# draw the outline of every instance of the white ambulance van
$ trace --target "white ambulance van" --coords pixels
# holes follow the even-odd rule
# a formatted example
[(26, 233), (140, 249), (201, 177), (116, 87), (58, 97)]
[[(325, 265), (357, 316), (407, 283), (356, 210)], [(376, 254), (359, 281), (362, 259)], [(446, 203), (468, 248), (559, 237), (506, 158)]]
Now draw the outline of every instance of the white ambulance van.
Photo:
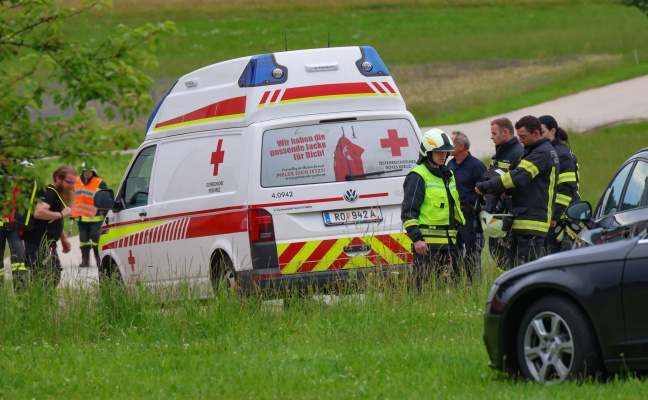
[(326, 283), (356, 274), (405, 266), (411, 259), (411, 242), (402, 228), (400, 217), (404, 176), (417, 164), (420, 131), (380, 56), (372, 47), (347, 47), (288, 51), (240, 58), (208, 66), (181, 77), (160, 102), (149, 119), (145, 140), (134, 155), (116, 195), (110, 190), (97, 193), (95, 205), (108, 211), (100, 241), (102, 275), (116, 272), (124, 282), (172, 285), (185, 281), (194, 284), (228, 282), (247, 290), (293, 284)]

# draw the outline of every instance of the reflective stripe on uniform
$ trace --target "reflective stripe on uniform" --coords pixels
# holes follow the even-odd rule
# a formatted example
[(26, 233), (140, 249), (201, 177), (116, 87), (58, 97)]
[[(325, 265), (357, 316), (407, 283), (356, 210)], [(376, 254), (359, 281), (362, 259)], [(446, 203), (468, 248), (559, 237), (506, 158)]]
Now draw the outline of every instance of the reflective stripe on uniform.
[(556, 196), (556, 203), (567, 206), (571, 203), (572, 197), (567, 195), (558, 193)]
[(537, 167), (526, 159), (522, 159), (518, 167), (523, 169), (531, 174), (533, 180), (539, 173), (539, 171)]
[(524, 220), (514, 219), (512, 227), (513, 230), (533, 230), (546, 233), (549, 230), (550, 224), (549, 222), (545, 222), (529, 220)]
[(576, 173), (574, 172), (565, 172), (559, 174), (558, 181), (559, 186), (561, 184), (571, 182), (577, 182)]

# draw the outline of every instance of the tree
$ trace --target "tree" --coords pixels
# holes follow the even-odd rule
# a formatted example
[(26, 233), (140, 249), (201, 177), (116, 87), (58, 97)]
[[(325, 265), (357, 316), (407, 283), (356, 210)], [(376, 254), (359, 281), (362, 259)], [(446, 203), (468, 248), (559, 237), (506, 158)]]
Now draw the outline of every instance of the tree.
[[(17, 161), (57, 155), (64, 162), (73, 161), (84, 155), (115, 148), (115, 143), (134, 144), (128, 125), (153, 107), (149, 93), (154, 81), (143, 71), (158, 65), (153, 53), (163, 37), (177, 30), (172, 22), (151, 23), (133, 29), (120, 24), (110, 36), (80, 42), (67, 40), (64, 34), (65, 23), (74, 23), (74, 19), (92, 12), (106, 12), (111, 6), (111, 0), (77, 0), (78, 6), (62, 7), (57, 0), (0, 0), (0, 160), (4, 161), (8, 175), (30, 175)], [(97, 116), (99, 108), (106, 117), (103, 122)], [(53, 116), (50, 107), (57, 111)]]
[[(143, 70), (157, 66), (156, 58), (148, 51), (154, 51), (164, 35), (175, 33), (175, 25), (171, 22), (149, 24), (133, 29), (123, 25), (116, 26), (114, 33), (106, 37), (81, 42), (65, 40), (64, 23), (73, 23), (74, 19), (92, 12), (107, 12), (112, 0), (81, 0), (76, 7), (62, 7), (57, 0), (10, 0), (0, 2), (0, 160), (5, 170), (1, 189), (5, 192), (10, 185), (6, 176), (23, 176), (28, 179), (18, 181), (26, 190), (31, 180), (46, 181), (50, 176), (37, 176), (33, 169), (26, 169), (19, 164), (20, 160), (57, 156), (64, 162), (71, 162), (101, 150), (113, 149), (120, 144), (124, 147), (133, 146), (134, 140), (127, 125), (152, 108), (152, 100), (149, 94), (154, 82)], [(98, 117), (98, 108), (106, 116), (103, 122)], [(19, 201), (25, 203), (24, 196)]]
[(648, 0), (625, 0), (623, 1), (626, 6), (632, 6), (636, 7), (641, 10), (644, 14), (648, 15)]

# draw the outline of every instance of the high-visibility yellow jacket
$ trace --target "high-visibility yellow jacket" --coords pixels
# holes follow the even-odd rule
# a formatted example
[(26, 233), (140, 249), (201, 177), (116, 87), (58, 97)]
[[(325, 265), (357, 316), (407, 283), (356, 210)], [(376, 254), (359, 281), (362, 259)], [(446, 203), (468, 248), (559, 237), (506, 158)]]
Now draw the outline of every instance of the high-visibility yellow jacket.
[[(404, 200), (401, 215), (403, 226), (407, 231), (412, 241), (424, 240), (429, 245), (436, 247), (441, 247), (454, 244), (456, 239), (458, 225), (464, 224), (465, 220), (460, 208), (459, 194), (456, 188), (454, 176), (450, 170), (446, 169), (438, 171), (440, 176), (433, 174), (424, 162), (413, 169), (406, 178), (404, 185)], [(447, 175), (446, 179), (442, 178), (443, 174)], [(454, 220), (451, 224), (451, 215)]]

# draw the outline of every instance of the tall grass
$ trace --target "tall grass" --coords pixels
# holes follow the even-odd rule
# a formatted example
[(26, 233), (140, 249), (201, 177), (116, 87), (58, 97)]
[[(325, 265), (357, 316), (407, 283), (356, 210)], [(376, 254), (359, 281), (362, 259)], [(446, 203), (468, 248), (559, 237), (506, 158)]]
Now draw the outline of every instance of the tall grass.
[(421, 292), (412, 291), (400, 276), (374, 277), (356, 286), (338, 286), (341, 296), (283, 294), (283, 302), (260, 297), (242, 298), (233, 291), (221, 291), (215, 298), (202, 302), (188, 301), (160, 303), (157, 295), (143, 287), (127, 288), (109, 285), (91, 290), (61, 290), (58, 297), (49, 292), (36, 290), (17, 294), (5, 288), (0, 291), (0, 322), (3, 327), (0, 344), (0, 398), (283, 398), (289, 399), (318, 398), (498, 398), (544, 398), (551, 396), (574, 398), (642, 397), (645, 386), (640, 380), (626, 379), (603, 385), (592, 383), (581, 385), (568, 383), (558, 387), (543, 387), (516, 380), (486, 368), (487, 358), (481, 338), (483, 302), (495, 273), (489, 265), (481, 282), (451, 285), (433, 282)]

